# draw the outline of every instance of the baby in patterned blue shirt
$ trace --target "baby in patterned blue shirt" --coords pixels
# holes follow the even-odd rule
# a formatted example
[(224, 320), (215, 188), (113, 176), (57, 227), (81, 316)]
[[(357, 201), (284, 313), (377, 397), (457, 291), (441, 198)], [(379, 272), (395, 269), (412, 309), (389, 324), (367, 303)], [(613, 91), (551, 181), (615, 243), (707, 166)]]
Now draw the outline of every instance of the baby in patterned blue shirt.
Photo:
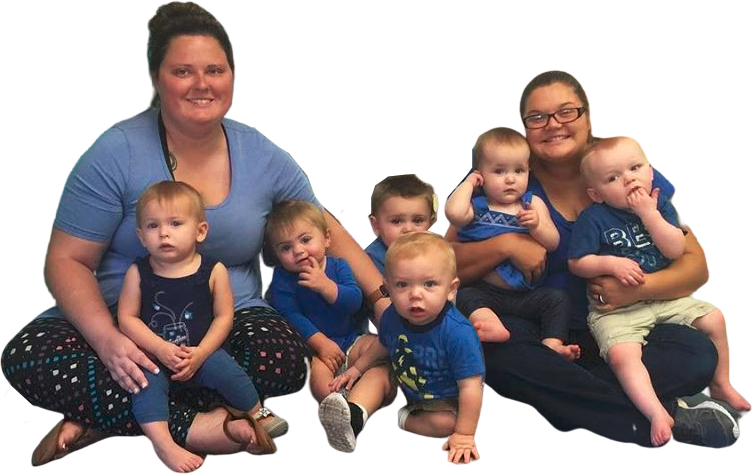
[[(479, 241), (505, 234), (525, 234), (549, 251), (557, 250), (560, 237), (544, 201), (528, 190), (530, 150), (525, 138), (515, 130), (499, 127), (488, 131), (479, 136), (473, 150), (473, 170), (453, 192), (446, 203), (445, 212), (449, 222), (458, 228), (457, 236), (459, 241)], [(469, 317), (482, 340), (488, 342), (506, 342), (511, 336), (499, 317), (503, 315), (519, 317), (537, 322), (541, 328), (541, 342), (570, 361), (580, 357), (580, 347), (574, 344), (567, 344), (570, 298), (561, 290), (542, 286), (543, 279), (524, 274), (507, 259), (480, 281), (466, 286), (458, 293), (458, 308)]]

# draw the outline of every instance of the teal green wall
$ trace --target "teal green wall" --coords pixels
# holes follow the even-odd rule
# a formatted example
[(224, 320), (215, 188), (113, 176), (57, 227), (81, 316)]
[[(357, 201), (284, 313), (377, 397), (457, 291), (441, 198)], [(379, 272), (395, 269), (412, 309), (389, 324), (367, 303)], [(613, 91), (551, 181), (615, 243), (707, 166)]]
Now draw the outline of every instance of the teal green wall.
[[(143, 60), (146, 31), (143, 27), (124, 29), (30, 31), (0, 31), (0, 62), (2, 66), (3, 111), (0, 115), (0, 216), (3, 227), (0, 233), (0, 305), (34, 303), (51, 300), (42, 283), (42, 263), (49, 228), (63, 181), (76, 158), (111, 122), (126, 85), (130, 79), (146, 81)], [(267, 38), (416, 33), (410, 21), (291, 25), (233, 26), (228, 28), (233, 38)]]
[[(725, 78), (732, 78), (731, 85), (726, 85), (734, 90), (734, 74), (723, 74), (720, 70), (698, 69), (672, 69), (672, 98), (670, 106), (669, 139), (669, 176), (676, 184), (696, 233), (701, 239), (701, 224), (703, 208), (703, 170), (705, 157), (707, 112), (706, 107), (711, 71), (717, 79), (720, 73)], [(736, 266), (711, 268), (711, 283), (699, 293), (699, 296), (735, 296)]]

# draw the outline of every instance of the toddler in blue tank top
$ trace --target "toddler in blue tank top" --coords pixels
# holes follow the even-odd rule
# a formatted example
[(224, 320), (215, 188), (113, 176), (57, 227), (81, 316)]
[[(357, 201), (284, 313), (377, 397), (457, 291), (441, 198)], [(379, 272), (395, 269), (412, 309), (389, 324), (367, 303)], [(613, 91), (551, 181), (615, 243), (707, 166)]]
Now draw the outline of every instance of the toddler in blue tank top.
[(171, 181), (163, 181), (148, 187), (140, 197), (136, 209), (138, 237), (149, 253), (147, 257), (137, 260), (126, 273), (118, 305), (118, 321), (120, 330), (157, 362), (160, 367), (155, 373), (144, 371), (148, 384), (132, 393), (132, 411), (143, 432), (152, 442), (158, 457), (174, 471), (187, 472), (201, 465), (202, 458), (173, 442), (168, 423), (168, 391), (172, 383), (190, 383), (214, 389), (227, 400), (225, 434), (253, 454), (272, 453), (276, 448), (271, 438), (287, 432), (287, 423), (261, 406), (259, 397), (250, 377), (222, 347), (232, 327), (234, 311), (233, 296), (228, 273), (224, 265), (199, 254), (196, 246), (206, 238), (208, 230), (201, 195), (186, 183)]
[[(528, 234), (548, 251), (554, 251), (559, 243), (559, 235), (543, 200), (527, 191), (529, 170), (529, 150), (526, 140), (520, 133), (508, 128), (496, 128), (486, 132), (479, 137), (473, 149), (473, 170), (449, 197), (445, 209), (448, 220), (459, 229), (457, 235), (459, 241), (477, 241), (508, 233)], [(528, 281), (510, 261), (506, 260), (480, 282), (465, 287), (458, 293), (458, 306), (470, 319), (479, 332), (482, 341), (503, 342), (509, 339), (510, 333), (498, 319), (499, 315), (520, 317), (540, 322), (542, 343), (569, 360), (580, 357), (580, 347), (566, 343), (568, 336), (569, 298), (560, 290), (541, 287), (539, 281)], [(476, 190), (482, 191), (474, 196)]]

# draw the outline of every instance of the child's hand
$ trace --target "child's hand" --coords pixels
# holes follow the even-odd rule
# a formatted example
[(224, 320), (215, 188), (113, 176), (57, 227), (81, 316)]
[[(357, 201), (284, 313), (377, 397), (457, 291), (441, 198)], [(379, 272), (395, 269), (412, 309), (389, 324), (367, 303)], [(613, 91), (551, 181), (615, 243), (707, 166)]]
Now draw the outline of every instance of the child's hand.
[(172, 343), (166, 341), (160, 346), (160, 350), (154, 354), (163, 365), (173, 372), (179, 372), (178, 366), (189, 354), (184, 347), (178, 346)]
[(311, 289), (316, 292), (322, 294), (327, 290), (331, 290), (331, 286), (336, 285), (326, 274), (324, 270), (314, 257), (309, 257), (308, 260), (310, 265), (303, 268), (299, 275), (298, 285)]
[(176, 373), (171, 378), (171, 380), (184, 382), (190, 380), (200, 368), (209, 355), (201, 347), (185, 346), (180, 347), (187, 352), (187, 356), (176, 366)]
[(517, 214), (518, 222), (523, 226), (531, 230), (538, 228), (540, 221), (538, 213), (535, 209), (531, 209), (530, 204), (525, 204), (523, 209)]
[(638, 286), (644, 283), (644, 274), (638, 263), (626, 257), (612, 257), (610, 264), (610, 273), (621, 282), (624, 286)]
[(481, 459), (475, 444), (475, 440), (473, 435), (462, 435), (454, 432), (448, 439), (443, 446), (443, 450), (448, 451), (448, 461), (458, 464), (460, 462), (468, 463), (472, 460), (476, 460)]
[(363, 373), (354, 366), (351, 367), (342, 374), (334, 378), (328, 385), (331, 392), (336, 392), (345, 387), (346, 390), (350, 390), (354, 384)]
[(322, 337), (317, 339), (316, 343), (311, 345), (317, 357), (334, 373), (345, 361), (345, 355), (336, 343), (322, 334)]
[(477, 188), (483, 186), (483, 177), (476, 169), (465, 178), (464, 182), (471, 184), (472, 188)]
[(642, 188), (636, 188), (627, 195), (627, 204), (632, 211), (642, 219), (654, 212), (658, 212), (657, 207), (659, 191), (659, 188), (654, 189), (650, 195)]

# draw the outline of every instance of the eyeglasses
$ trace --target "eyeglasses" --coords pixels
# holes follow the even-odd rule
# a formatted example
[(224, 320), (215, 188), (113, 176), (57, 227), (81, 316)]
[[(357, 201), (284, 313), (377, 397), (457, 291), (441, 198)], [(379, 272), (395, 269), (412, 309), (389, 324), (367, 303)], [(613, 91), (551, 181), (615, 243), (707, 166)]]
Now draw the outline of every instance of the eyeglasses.
[(588, 103), (579, 108), (563, 108), (551, 114), (541, 113), (524, 117), (523, 122), (526, 129), (538, 129), (546, 127), (549, 123), (550, 119), (554, 118), (558, 123), (563, 124), (572, 122), (581, 117), (588, 108)]

